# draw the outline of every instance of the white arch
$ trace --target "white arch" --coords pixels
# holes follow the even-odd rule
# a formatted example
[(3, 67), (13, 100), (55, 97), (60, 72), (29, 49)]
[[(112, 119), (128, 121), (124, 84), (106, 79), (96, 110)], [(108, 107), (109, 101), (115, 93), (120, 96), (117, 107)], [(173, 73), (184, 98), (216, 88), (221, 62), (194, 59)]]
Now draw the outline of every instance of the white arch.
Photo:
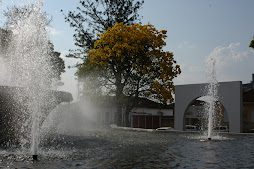
[[(238, 133), (242, 132), (242, 109), (243, 105), (242, 100), (242, 82), (240, 81), (235, 81), (233, 82), (221, 82), (219, 83), (218, 92), (219, 99), (218, 99), (224, 106), (227, 111), (229, 121), (230, 130), (228, 131)], [(175, 120), (174, 124), (174, 128), (178, 130), (183, 130), (184, 125), (184, 121), (183, 120), (185, 111), (190, 103), (195, 99), (202, 96), (205, 96), (203, 91), (202, 90), (208, 85), (206, 84), (192, 84), (188, 85), (176, 85), (175, 88), (175, 107), (174, 120)]]

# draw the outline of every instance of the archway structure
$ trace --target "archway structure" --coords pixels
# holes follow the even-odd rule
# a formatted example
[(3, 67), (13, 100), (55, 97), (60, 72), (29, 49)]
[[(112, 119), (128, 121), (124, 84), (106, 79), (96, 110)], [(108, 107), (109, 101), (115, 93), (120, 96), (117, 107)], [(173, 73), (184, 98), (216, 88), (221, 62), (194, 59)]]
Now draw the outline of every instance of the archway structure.
[[(240, 81), (234, 81), (230, 82), (220, 82), (218, 88), (218, 94), (219, 98), (218, 101), (220, 101), (223, 105), (228, 113), (229, 123), (230, 128), (229, 129), (230, 132), (238, 133), (242, 132), (242, 111), (243, 106), (242, 99), (242, 82)], [(206, 96), (204, 90), (207, 85), (207, 84), (203, 83), (205, 84), (198, 84), (180, 85), (176, 85), (175, 88), (175, 99), (174, 128), (177, 130), (183, 130), (185, 124), (184, 119), (184, 115), (187, 108), (191, 102), (197, 98), (204, 96)]]

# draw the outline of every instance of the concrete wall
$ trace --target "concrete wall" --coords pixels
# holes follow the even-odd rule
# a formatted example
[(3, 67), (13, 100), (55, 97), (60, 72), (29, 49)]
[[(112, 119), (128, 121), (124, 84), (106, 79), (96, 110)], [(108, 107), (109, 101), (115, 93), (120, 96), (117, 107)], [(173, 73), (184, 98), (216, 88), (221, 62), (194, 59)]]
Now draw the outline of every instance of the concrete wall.
[[(242, 132), (243, 124), (242, 114), (243, 110), (242, 109), (243, 106), (242, 101), (242, 82), (240, 81), (235, 81), (233, 82), (221, 82), (219, 83), (218, 92), (219, 100), (223, 105), (225, 108), (228, 114), (229, 122), (229, 131), (239, 133), (237, 132)], [(205, 96), (206, 96), (206, 94), (204, 90), (207, 85), (208, 84), (191, 84), (189, 85), (177, 85), (175, 88), (175, 119), (174, 128), (178, 130), (183, 130), (185, 124), (184, 123), (184, 118), (185, 112), (192, 101), (200, 97)]]

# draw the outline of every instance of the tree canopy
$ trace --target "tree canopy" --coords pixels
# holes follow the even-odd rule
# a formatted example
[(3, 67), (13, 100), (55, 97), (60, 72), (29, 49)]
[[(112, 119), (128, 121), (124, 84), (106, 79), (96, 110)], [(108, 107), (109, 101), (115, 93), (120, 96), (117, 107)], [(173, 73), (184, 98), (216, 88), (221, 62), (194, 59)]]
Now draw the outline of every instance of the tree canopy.
[(132, 25), (139, 22), (139, 16), (138, 11), (141, 7), (145, 0), (113, 0), (115, 1), (109, 0), (80, 0), (81, 7), (77, 7), (77, 11), (69, 11), (67, 15), (65, 15), (65, 21), (69, 23), (71, 27), (75, 27), (75, 33), (74, 35), (75, 45), (79, 48), (71, 51), (69, 57), (80, 58), (82, 59), (86, 54), (86, 51), (92, 49), (94, 46), (94, 42), (99, 39), (95, 34), (101, 33), (105, 33), (107, 29), (114, 26), (116, 22), (121, 23), (128, 25)]
[[(61, 80), (61, 74), (65, 72), (65, 64), (64, 60), (59, 56), (62, 54), (54, 50), (54, 46), (53, 43), (49, 42), (49, 54), (51, 57), (50, 63), (51, 63), (53, 73), (52, 74), (53, 76), (51, 77), (59, 81)], [(60, 83), (58, 83), (58, 85), (63, 84), (62, 82)]]
[(131, 98), (144, 97), (156, 100), (162, 103), (168, 103), (173, 101), (172, 95), (174, 91), (174, 87), (173, 80), (177, 75), (181, 73), (180, 66), (176, 65), (176, 61), (174, 60), (173, 53), (163, 50), (163, 48), (166, 44), (165, 40), (167, 31), (165, 30), (157, 31), (153, 25), (144, 25), (136, 24), (129, 26), (122, 23), (116, 23), (114, 27), (110, 28), (103, 34), (98, 34), (98, 39), (95, 43), (93, 49), (89, 50), (87, 55), (84, 59), (84, 62), (77, 73), (80, 78), (85, 78), (92, 79), (98, 83), (100, 88), (115, 95), (120, 105), (126, 103), (126, 100), (121, 102), (122, 98), (128, 97)]
[(254, 37), (253, 35), (253, 39), (250, 43), (249, 47), (253, 48), (254, 50)]

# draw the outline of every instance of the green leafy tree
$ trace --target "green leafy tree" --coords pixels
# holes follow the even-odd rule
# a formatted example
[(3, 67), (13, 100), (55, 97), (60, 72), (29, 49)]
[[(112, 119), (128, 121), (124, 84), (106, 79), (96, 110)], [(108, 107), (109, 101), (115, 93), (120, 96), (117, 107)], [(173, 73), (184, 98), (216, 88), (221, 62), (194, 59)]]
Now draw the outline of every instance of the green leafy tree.
[(177, 75), (181, 73), (180, 66), (176, 65), (176, 61), (174, 60), (173, 53), (165, 51), (162, 49), (167, 43), (163, 40), (167, 37), (165, 30), (159, 31), (155, 29), (153, 25), (144, 25), (144, 26), (137, 24), (129, 26), (122, 23), (116, 23), (114, 27), (110, 28), (104, 33), (98, 35), (98, 39), (95, 43), (94, 48), (88, 51), (88, 55), (84, 58), (84, 62), (78, 70), (78, 77), (91, 79), (99, 86), (94, 86), (95, 88), (103, 90), (115, 96), (117, 108), (117, 125), (122, 126), (122, 110), (125, 109), (125, 118), (127, 123), (128, 121), (129, 113), (137, 101), (137, 97), (143, 97), (153, 99), (165, 104), (173, 101), (172, 95), (174, 91), (174, 87), (173, 80)]
[(54, 51), (54, 47), (53, 43), (49, 42), (50, 49), (49, 53), (51, 56), (51, 64), (53, 73), (51, 74), (53, 75), (52, 78), (56, 79), (58, 82), (58, 86), (64, 85), (62, 84), (64, 83), (60, 82), (61, 78), (61, 74), (65, 72), (65, 64), (64, 60), (60, 57), (61, 53)]
[(253, 39), (250, 43), (249, 47), (253, 48), (254, 50), (254, 37), (253, 35)]
[[(64, 14), (66, 22), (70, 24), (70, 27), (73, 27), (75, 30), (74, 39), (77, 49), (73, 50), (70, 50), (70, 54), (66, 56), (81, 59), (83, 60), (83, 63), (75, 65), (79, 67), (87, 63), (87, 52), (94, 48), (94, 44), (98, 39), (97, 34), (105, 33), (108, 29), (112, 27), (117, 23), (122, 23), (126, 25), (132, 25), (140, 22), (140, 17), (138, 13), (144, 2), (144, 0), (80, 0), (80, 7), (77, 7), (77, 11), (70, 11), (66, 14)], [(93, 71), (94, 76), (86, 77), (86, 82), (84, 85), (84, 89), (85, 94), (94, 95), (92, 94), (100, 95), (103, 93), (98, 86), (102, 86), (94, 77), (101, 72)], [(83, 77), (79, 76), (79, 81), (82, 81)]]
[(75, 32), (74, 36), (75, 44), (78, 48), (75, 50), (71, 50), (71, 54), (66, 57), (70, 57), (79, 58), (83, 59), (85, 56), (87, 51), (94, 47), (94, 41), (98, 40), (97, 33), (105, 33), (107, 29), (114, 26), (116, 22), (121, 23), (128, 25), (132, 25), (139, 22), (140, 17), (139, 16), (138, 11), (141, 7), (145, 0), (81, 0), (80, 3), (81, 7), (77, 7), (77, 11), (69, 11), (67, 15), (65, 15), (65, 21), (69, 23), (71, 27), (75, 28)]

